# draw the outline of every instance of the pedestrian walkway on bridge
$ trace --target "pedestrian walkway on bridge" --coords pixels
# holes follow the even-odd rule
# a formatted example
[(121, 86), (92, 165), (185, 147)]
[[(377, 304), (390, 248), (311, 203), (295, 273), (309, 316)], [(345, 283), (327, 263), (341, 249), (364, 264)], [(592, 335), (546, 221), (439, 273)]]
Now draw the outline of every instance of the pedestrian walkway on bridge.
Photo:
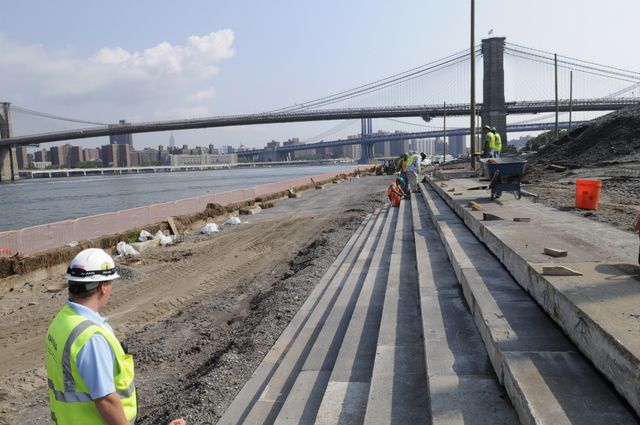
[[(584, 229), (575, 217), (526, 201), (504, 199), (499, 203), (489, 203), (487, 193), (471, 189), (479, 184), (469, 179), (446, 182), (458, 188), (455, 196), (435, 182), (420, 186), (422, 194), (413, 194), (397, 208), (385, 207), (368, 216), (222, 417), (218, 424), (598, 424), (637, 424), (640, 363), (640, 325), (630, 312), (640, 299), (640, 288), (636, 277), (625, 275), (622, 263), (635, 264), (623, 248), (626, 234), (595, 223), (595, 232)], [(539, 271), (552, 260), (539, 254), (548, 243), (571, 251), (571, 256), (560, 259), (585, 272), (582, 277), (546, 277)], [(486, 212), (502, 215), (503, 221), (483, 222), (481, 213), (465, 207), (469, 199), (481, 203)], [(531, 222), (509, 221), (525, 214)], [(629, 254), (637, 247), (632, 236)]]

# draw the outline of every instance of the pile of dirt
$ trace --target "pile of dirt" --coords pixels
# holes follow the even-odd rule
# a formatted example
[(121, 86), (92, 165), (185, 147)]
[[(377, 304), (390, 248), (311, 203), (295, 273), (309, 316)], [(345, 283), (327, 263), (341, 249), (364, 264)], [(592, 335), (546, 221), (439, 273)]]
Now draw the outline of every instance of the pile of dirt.
[(551, 163), (563, 165), (572, 168), (578, 168), (608, 165), (640, 161), (640, 103), (603, 116), (592, 121), (588, 124), (575, 129), (556, 142), (548, 144), (530, 159), (532, 164), (541, 163)]

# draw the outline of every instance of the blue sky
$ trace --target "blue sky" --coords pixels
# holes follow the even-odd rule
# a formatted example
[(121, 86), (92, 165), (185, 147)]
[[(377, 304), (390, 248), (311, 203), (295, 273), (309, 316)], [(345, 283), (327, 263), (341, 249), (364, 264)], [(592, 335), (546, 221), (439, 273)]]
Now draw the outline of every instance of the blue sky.
[[(0, 63), (0, 98), (22, 107), (70, 117), (103, 122), (157, 120), (258, 112), (285, 106), (344, 90), (448, 55), (469, 46), (469, 0), (392, 2), (379, 0), (331, 1), (132, 1), (21, 1), (3, 3), (0, 48), (4, 55)], [(478, 43), (492, 28), (495, 36), (507, 36), (507, 41), (640, 72), (640, 58), (634, 46), (640, 35), (640, 3), (636, 0), (566, 0), (512, 1), (476, 0), (476, 36)], [(338, 123), (315, 123), (185, 131), (174, 133), (178, 144), (262, 146), (271, 139), (284, 140), (290, 137), (308, 138), (327, 130)], [(72, 124), (33, 118), (14, 112), (14, 134), (23, 134), (71, 128)], [(136, 147), (166, 145), (170, 136), (164, 132), (134, 136)], [(105, 144), (105, 138), (88, 141), (87, 146)]]

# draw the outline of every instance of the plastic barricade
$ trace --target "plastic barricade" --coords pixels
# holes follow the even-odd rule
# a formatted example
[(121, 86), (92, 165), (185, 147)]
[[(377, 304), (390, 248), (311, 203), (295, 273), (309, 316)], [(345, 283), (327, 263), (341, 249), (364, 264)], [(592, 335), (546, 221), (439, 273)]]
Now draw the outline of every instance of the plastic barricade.
[(19, 240), (19, 231), (10, 231), (6, 232), (0, 233), (0, 257), (11, 256), (20, 251)]
[(243, 189), (196, 197), (124, 210), (117, 212), (101, 214), (26, 228), (14, 231), (0, 232), (0, 258), (16, 254), (29, 254), (63, 246), (71, 242), (92, 239), (110, 234), (123, 233), (131, 229), (143, 227), (147, 225), (165, 221), (167, 217), (196, 213), (204, 210), (209, 203), (216, 203), (222, 206), (245, 201), (296, 187), (304, 186), (312, 183), (331, 179), (338, 175), (352, 172), (354, 168), (350, 168), (311, 177), (304, 177), (259, 185), (249, 189)]
[(113, 234), (117, 233), (117, 216), (113, 213), (105, 213), (101, 214), (79, 218), (74, 221), (74, 240), (78, 241), (92, 239), (109, 234)]

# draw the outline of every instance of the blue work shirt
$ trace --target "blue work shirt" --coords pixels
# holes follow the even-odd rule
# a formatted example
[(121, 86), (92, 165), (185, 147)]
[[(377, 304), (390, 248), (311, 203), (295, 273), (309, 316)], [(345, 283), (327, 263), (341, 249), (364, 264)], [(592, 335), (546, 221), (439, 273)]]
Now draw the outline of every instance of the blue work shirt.
[[(115, 392), (114, 375), (114, 368), (116, 367), (115, 356), (109, 344), (103, 336), (99, 334), (95, 334), (88, 340), (79, 352), (77, 356), (77, 365), (78, 371), (88, 388), (90, 396), (94, 400), (105, 396)], [(67, 304), (78, 314), (113, 333), (113, 330), (107, 322), (107, 318), (103, 317), (98, 313), (85, 306), (68, 300)]]

